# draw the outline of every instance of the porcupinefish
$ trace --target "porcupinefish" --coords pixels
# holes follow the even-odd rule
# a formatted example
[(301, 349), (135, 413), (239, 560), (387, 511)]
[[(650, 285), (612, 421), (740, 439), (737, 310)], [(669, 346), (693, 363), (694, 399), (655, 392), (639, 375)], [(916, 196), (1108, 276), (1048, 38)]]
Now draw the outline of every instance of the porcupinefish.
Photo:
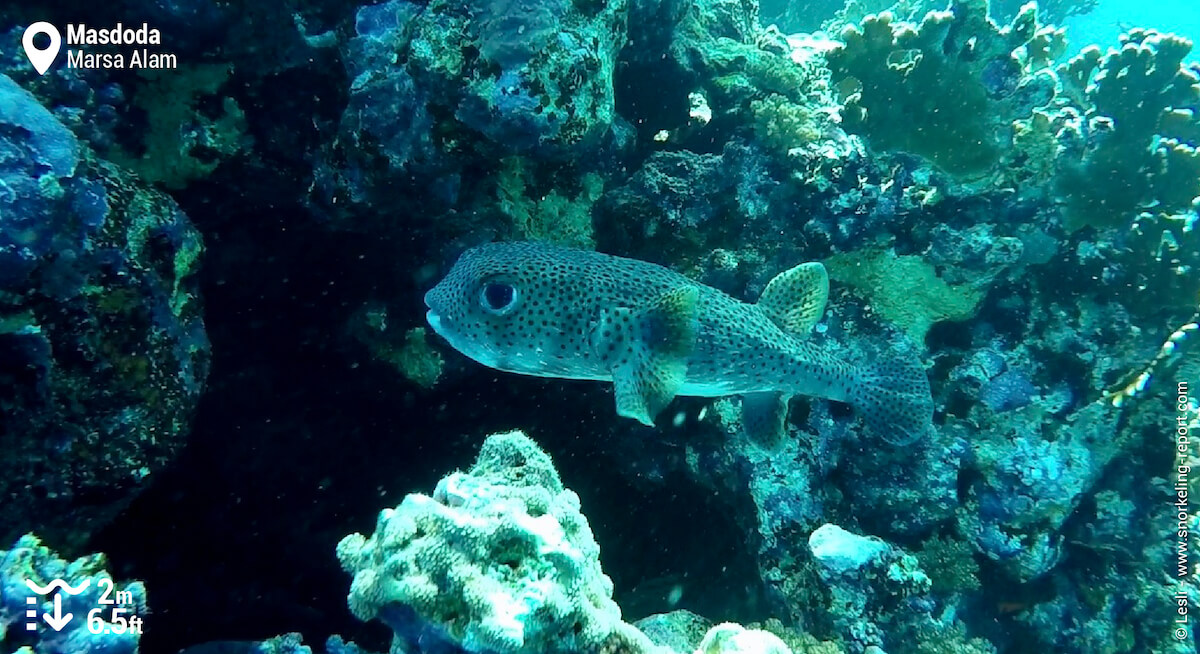
[(424, 296), (429, 326), (455, 349), (479, 363), (498, 370), (543, 377), (613, 382), (618, 414), (649, 425), (675, 396), (744, 396), (743, 406), (786, 407), (786, 398), (798, 394), (844, 402), (854, 407), (871, 429), (892, 443), (907, 444), (932, 431), (933, 404), (927, 375), (916, 357), (891, 357), (861, 365), (851, 364), (806, 337), (824, 313), (830, 283), (822, 263), (804, 263), (772, 278), (755, 304), (746, 303), (666, 268), (648, 262), (533, 242), (490, 243), (466, 251), (442, 280)]

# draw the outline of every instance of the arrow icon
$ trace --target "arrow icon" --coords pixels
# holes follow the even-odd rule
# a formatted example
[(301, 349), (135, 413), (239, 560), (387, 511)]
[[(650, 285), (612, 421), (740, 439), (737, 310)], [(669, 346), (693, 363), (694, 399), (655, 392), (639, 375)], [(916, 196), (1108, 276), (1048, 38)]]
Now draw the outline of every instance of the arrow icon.
[(62, 613), (62, 595), (55, 595), (54, 600), (54, 614), (47, 613), (43, 615), (43, 618), (50, 627), (55, 631), (61, 631), (70, 621), (74, 614), (68, 613), (64, 616)]

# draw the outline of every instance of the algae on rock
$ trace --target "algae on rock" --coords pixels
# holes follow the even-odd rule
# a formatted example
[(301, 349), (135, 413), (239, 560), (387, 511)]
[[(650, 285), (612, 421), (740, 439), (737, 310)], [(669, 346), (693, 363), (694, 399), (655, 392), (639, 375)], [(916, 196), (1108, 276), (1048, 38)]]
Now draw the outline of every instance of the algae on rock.
[(899, 256), (892, 250), (866, 249), (860, 251), (838, 254), (824, 261), (832, 279), (845, 283), (867, 296), (873, 309), (883, 318), (894, 323), (918, 342), (923, 342), (930, 327), (937, 322), (967, 320), (974, 316), (985, 293), (984, 289), (975, 284), (949, 284), (939, 276), (934, 268), (920, 256), (912, 255)]

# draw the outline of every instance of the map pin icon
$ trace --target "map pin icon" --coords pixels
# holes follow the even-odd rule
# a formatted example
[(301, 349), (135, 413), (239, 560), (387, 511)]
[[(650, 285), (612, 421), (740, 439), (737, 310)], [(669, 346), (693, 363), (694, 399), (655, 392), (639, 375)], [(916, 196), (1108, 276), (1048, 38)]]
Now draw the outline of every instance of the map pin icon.
[[(61, 36), (55, 26), (47, 22), (40, 21), (32, 24), (25, 30), (22, 40), (23, 47), (28, 57), (39, 75), (44, 75), (54, 61), (59, 51), (61, 44)], [(46, 34), (50, 40), (49, 46), (44, 49), (38, 49), (34, 44), (34, 38), (39, 34)]]

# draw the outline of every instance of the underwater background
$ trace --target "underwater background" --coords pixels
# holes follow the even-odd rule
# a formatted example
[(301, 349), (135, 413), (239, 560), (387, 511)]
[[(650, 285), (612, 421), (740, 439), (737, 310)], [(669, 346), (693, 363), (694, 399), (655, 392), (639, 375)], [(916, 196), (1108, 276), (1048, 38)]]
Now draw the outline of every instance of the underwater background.
[[(765, 653), (1196, 652), (1200, 597), (1194, 554), (1197, 425), (1200, 173), (1200, 9), (1192, 2), (951, 0), (439, 0), (237, 2), (217, 0), (0, 2), (0, 651), (54, 654), (305, 652), (702, 654)], [(433, 331), (424, 298), (471, 248), (495, 241), (536, 241), (660, 264), (767, 313), (798, 263), (821, 262), (829, 288), (793, 339), (860, 370), (899, 355), (920, 361), (932, 394), (933, 432), (903, 445), (859, 407), (889, 390), (865, 385), (838, 401), (799, 393), (765, 423), (751, 418), (756, 397), (675, 397), (649, 426), (619, 415), (613, 383), (499, 372)], [(159, 30), (159, 44), (71, 43), (72, 26), (111, 27)], [(22, 39), (37, 20), (61, 29), (64, 45), (39, 74)], [(70, 53), (125, 54), (125, 68), (86, 65)], [(664, 298), (607, 307), (653, 317)], [(163, 65), (132, 67), (132, 52)]]

